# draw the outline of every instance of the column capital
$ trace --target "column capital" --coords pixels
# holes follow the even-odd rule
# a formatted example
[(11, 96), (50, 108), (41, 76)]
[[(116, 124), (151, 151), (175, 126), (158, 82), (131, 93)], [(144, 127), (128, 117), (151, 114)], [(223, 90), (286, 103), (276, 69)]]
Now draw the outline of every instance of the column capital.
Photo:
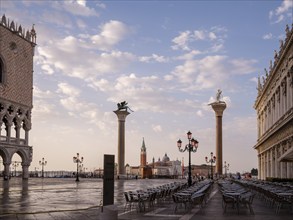
[(214, 110), (217, 117), (219, 116), (222, 117), (223, 115), (223, 113), (227, 106), (225, 102), (223, 101), (218, 101), (208, 104), (211, 105), (213, 109)]
[(115, 110), (117, 111), (113, 111), (117, 116), (119, 121), (125, 121), (125, 120), (127, 116), (127, 115), (131, 114), (127, 111)]

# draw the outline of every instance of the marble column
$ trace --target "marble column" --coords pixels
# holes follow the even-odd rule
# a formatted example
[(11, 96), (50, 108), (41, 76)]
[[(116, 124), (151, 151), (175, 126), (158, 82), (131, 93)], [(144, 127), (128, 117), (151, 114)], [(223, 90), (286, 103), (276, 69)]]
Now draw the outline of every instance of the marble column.
[(125, 111), (117, 110), (113, 112), (117, 115), (118, 119), (118, 159), (118, 166), (117, 175), (119, 176), (120, 174), (124, 175), (125, 173), (125, 120), (128, 114), (131, 114), (127, 111)]
[(216, 120), (216, 172), (218, 175), (222, 175), (223, 173), (223, 158), (222, 153), (223, 155), (222, 144), (222, 119), (223, 113), (226, 108), (226, 103), (223, 101), (217, 101), (215, 102), (210, 104), (215, 112)]

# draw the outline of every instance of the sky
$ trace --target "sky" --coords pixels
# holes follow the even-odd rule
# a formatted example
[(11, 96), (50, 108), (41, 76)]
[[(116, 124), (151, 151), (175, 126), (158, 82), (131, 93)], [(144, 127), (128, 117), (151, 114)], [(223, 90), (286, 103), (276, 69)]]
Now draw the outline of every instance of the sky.
[[(253, 107), (257, 96), (257, 77), (263, 75), (274, 55), (274, 50), (279, 50), (280, 40), (284, 39), (286, 24), (292, 25), (292, 15), (293, 1), (166, 1), (116, 1), (76, 0), (58, 1), (0, 0), (0, 12), (26, 29), (30, 29), (34, 23), (37, 37), (34, 60), (34, 78), (32, 124), (29, 145), (33, 146), (33, 160), (29, 170), (40, 169), (39, 161), (44, 157), (47, 162), (44, 170), (76, 170), (72, 158), (78, 153), (84, 157), (84, 166), (89, 171), (103, 167), (103, 154), (114, 154), (117, 162), (118, 128), (118, 118), (113, 112), (117, 109), (117, 103), (127, 101), (129, 106), (134, 112), (127, 116), (125, 126), (125, 163), (136, 167), (140, 162), (140, 149), (144, 138), (147, 151), (147, 161), (151, 163), (153, 157), (157, 160), (167, 154), (171, 160), (184, 160), (184, 164), (188, 164), (188, 152), (179, 153), (176, 140), (181, 139), (184, 145), (188, 143), (186, 133), (190, 130), (199, 143), (198, 152), (192, 153), (191, 164), (205, 164), (205, 157), (215, 150), (215, 114), (208, 104), (214, 101), (218, 89), (222, 90), (223, 100), (228, 104), (223, 116), (223, 160), (230, 164), (230, 172), (245, 172), (257, 167), (257, 153), (254, 147), (257, 140), (257, 129), (256, 112)], [(12, 160), (18, 160), (19, 155), (15, 155)]]

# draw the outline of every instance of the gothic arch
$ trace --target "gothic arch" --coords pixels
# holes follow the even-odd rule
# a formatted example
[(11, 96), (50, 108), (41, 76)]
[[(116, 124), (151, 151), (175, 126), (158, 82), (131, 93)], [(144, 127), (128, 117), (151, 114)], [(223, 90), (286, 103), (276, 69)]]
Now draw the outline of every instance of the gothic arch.
[(6, 148), (1, 146), (0, 147), (0, 156), (2, 157), (3, 163), (6, 162), (7, 162), (7, 161), (10, 157), (9, 158), (9, 154)]

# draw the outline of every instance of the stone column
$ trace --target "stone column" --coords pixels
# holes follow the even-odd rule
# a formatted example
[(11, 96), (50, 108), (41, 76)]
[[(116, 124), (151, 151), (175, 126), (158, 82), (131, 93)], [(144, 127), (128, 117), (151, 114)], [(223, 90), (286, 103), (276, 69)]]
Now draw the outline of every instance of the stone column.
[(222, 175), (223, 173), (223, 161), (222, 163), (223, 158), (222, 153), (223, 153), (222, 148), (222, 119), (223, 113), (226, 108), (226, 103), (223, 101), (217, 101), (215, 102), (210, 104), (215, 112), (216, 120), (216, 172), (218, 175)]
[[(3, 175), (5, 180), (9, 180), (10, 172), (10, 167), (11, 163), (9, 162), (5, 162), (3, 163), (4, 167), (4, 171)], [(6, 179), (7, 178), (9, 179)]]
[(113, 112), (117, 115), (118, 119), (118, 157), (117, 155), (118, 161), (118, 166), (117, 175), (124, 174), (125, 174), (125, 120), (127, 115), (130, 114), (128, 111), (125, 111), (117, 110)]
[(24, 179), (28, 179), (29, 177), (29, 168), (30, 164), (24, 163), (22, 163), (22, 173), (23, 171), (22, 178)]

